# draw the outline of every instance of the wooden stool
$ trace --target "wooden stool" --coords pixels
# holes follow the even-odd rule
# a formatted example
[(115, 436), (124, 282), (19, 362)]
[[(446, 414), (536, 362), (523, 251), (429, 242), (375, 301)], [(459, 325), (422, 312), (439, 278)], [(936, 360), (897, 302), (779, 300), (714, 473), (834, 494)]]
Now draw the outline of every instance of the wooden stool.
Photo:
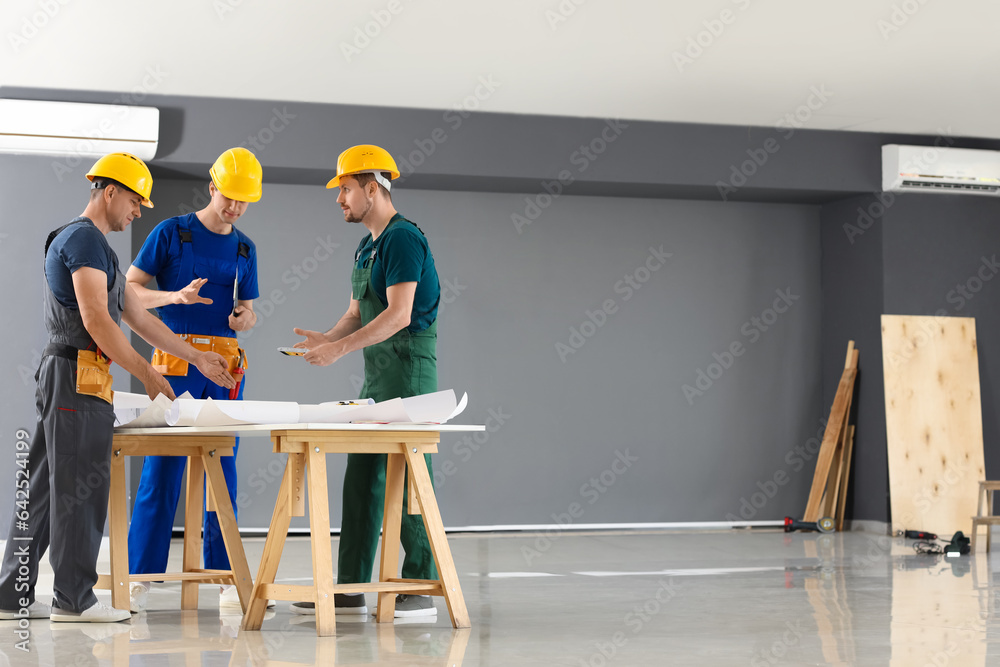
[[(393, 622), (396, 594), (422, 594), (444, 596), (454, 628), (468, 628), (470, 622), (424, 456), (437, 451), (440, 431), (427, 429), (421, 430), (359, 430), (357, 425), (345, 425), (356, 430), (275, 430), (271, 433), (275, 452), (289, 454), (257, 577), (242, 625), (242, 630), (260, 630), (268, 599), (315, 602), (317, 636), (331, 636), (336, 630), (334, 593), (378, 592), (376, 621)], [(387, 463), (379, 582), (334, 585), (326, 465), (326, 456), (331, 453), (387, 454)], [(422, 516), (440, 579), (436, 580), (402, 579), (398, 577), (402, 502), (408, 475), (410, 498), (408, 512)], [(305, 477), (308, 481), (309, 511), (313, 572), (313, 585), (274, 584), (281, 555), (292, 516), (303, 516), (305, 512)]]
[[(182, 581), (181, 609), (198, 609), (198, 585), (205, 583), (236, 585), (243, 611), (249, 604), (252, 581), (219, 456), (233, 456), (235, 436), (138, 435), (120, 432), (115, 434), (112, 449), (109, 501), (109, 524), (111, 567), (111, 575), (100, 575), (95, 589), (111, 589), (113, 608), (125, 610), (130, 608), (129, 583), (136, 582)], [(183, 562), (183, 573), (169, 573), (129, 574), (127, 498), (125, 472), (125, 456), (184, 456), (188, 457)], [(203, 492), (207, 475), (207, 509), (216, 512), (232, 570), (200, 570)]]
[(1000, 489), (1000, 481), (979, 481), (978, 516), (972, 517), (971, 551), (974, 555), (976, 551), (977, 534), (980, 526), (986, 526), (986, 549), (988, 553), (991, 545), (991, 526), (1000, 524), (1000, 516), (994, 515), (993, 492)]

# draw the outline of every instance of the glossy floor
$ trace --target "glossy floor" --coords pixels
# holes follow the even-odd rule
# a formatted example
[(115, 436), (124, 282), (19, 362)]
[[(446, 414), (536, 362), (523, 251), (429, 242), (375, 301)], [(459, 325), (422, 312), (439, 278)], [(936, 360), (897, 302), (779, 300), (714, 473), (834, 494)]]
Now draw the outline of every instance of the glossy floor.
[[(1000, 665), (1000, 635), (995, 611), (1000, 605), (1000, 554), (980, 554), (956, 559), (914, 554), (911, 542), (863, 533), (790, 535), (769, 531), (562, 533), (550, 534), (454, 535), (450, 540), (471, 616), (472, 629), (454, 630), (441, 600), (436, 622), (378, 624), (369, 618), (338, 619), (337, 637), (316, 638), (313, 619), (293, 615), (282, 601), (259, 632), (239, 632), (240, 616), (219, 615), (217, 587), (202, 586), (199, 611), (180, 611), (180, 585), (157, 585), (149, 595), (149, 610), (122, 624), (89, 626), (32, 621), (27, 630), (27, 653), (15, 648), (17, 623), (0, 621), (0, 665), (202, 665), (387, 664), (410, 665), (842, 665)], [(310, 551), (306, 538), (289, 539), (277, 580), (301, 583), (311, 578)], [(247, 539), (246, 546), (252, 570), (256, 571), (264, 540)], [(42, 600), (51, 595), (51, 572), (38, 583)], [(176, 569), (180, 543), (172, 548), (171, 567)], [(107, 571), (106, 553), (99, 569)]]

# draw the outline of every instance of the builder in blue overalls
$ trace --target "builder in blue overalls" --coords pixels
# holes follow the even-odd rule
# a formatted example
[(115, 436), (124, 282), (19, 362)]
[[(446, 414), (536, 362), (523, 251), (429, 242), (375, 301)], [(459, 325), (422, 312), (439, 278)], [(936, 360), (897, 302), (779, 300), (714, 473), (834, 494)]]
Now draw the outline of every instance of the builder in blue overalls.
[[(256, 249), (254, 243), (234, 225), (251, 203), (260, 200), (262, 187), (262, 166), (250, 151), (238, 147), (223, 152), (210, 170), (210, 204), (195, 213), (169, 218), (157, 225), (147, 238), (125, 277), (146, 308), (156, 308), (164, 323), (196, 349), (213, 350), (224, 357), (238, 380), (247, 362), (235, 333), (251, 329), (258, 321), (251, 302), (258, 297)], [(133, 511), (128, 540), (130, 574), (165, 572), (174, 518), (184, 475), (185, 457), (145, 457)], [(187, 391), (195, 398), (243, 399), (244, 381), (232, 392), (212, 384), (193, 366), (157, 348), (153, 353), (152, 366), (164, 375), (178, 396)], [(205, 569), (230, 570), (229, 560), (215, 513), (205, 512), (203, 553)], [(239, 439), (233, 456), (220, 458), (234, 511), (237, 489), (236, 460)], [(137, 612), (146, 608), (149, 583), (132, 583), (130, 587), (131, 610)], [(240, 607), (236, 587), (226, 586), (221, 589), (220, 608)], [(146, 287), (155, 277), (158, 290)]]

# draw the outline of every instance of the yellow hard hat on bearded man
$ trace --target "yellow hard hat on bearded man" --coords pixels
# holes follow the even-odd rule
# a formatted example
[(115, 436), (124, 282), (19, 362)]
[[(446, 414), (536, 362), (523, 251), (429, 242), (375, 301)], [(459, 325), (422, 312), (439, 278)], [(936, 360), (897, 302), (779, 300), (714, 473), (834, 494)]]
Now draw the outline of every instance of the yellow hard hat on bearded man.
[(329, 189), (338, 187), (343, 176), (361, 173), (372, 173), (376, 175), (376, 180), (389, 190), (388, 182), (380, 175), (387, 171), (390, 175), (389, 182), (399, 177), (400, 173), (392, 156), (383, 148), (373, 145), (358, 145), (343, 151), (338, 158), (336, 176), (327, 183), (326, 188)]

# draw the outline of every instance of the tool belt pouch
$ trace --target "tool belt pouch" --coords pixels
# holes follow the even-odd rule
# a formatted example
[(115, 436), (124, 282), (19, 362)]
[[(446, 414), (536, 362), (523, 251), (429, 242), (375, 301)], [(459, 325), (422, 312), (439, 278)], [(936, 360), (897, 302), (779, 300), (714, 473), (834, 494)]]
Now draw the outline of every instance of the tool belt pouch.
[[(242, 350), (235, 338), (211, 336), (202, 336), (187, 334), (179, 334), (180, 338), (199, 351), (212, 351), (221, 355), (226, 361), (230, 372), (234, 371), (237, 367)], [(155, 349), (152, 360), (153, 369), (165, 376), (186, 376), (188, 372), (189, 362), (169, 354), (159, 349)], [(243, 369), (247, 367), (245, 353), (243, 359)]]
[(76, 390), (78, 394), (94, 396), (113, 404), (113, 392), (112, 388), (113, 378), (110, 372), (110, 364), (108, 359), (91, 350), (79, 350), (77, 354), (77, 383)]
[(187, 376), (189, 362), (169, 354), (159, 349), (155, 349), (153, 354), (152, 363), (153, 368), (162, 375), (167, 376)]

